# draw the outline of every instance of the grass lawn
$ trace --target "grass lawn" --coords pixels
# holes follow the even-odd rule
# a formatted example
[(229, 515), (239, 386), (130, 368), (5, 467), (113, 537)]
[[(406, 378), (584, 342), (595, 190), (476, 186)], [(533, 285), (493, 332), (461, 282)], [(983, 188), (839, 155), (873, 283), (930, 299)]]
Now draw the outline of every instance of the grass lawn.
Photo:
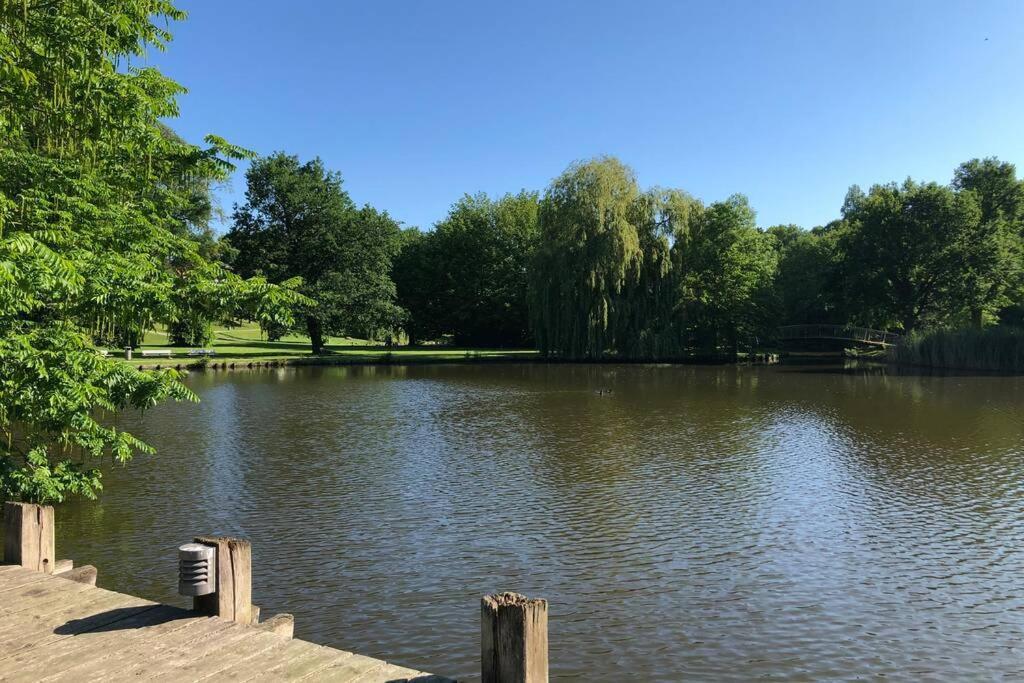
[[(209, 347), (217, 352), (210, 362), (233, 362), (305, 360), (311, 362), (341, 363), (386, 362), (427, 362), (490, 359), (527, 359), (536, 356), (536, 351), (528, 350), (454, 348), (445, 346), (389, 347), (359, 339), (334, 337), (329, 338), (325, 354), (313, 356), (308, 338), (296, 335), (283, 337), (280, 341), (271, 342), (264, 339), (258, 326), (247, 325), (233, 328), (215, 327), (215, 340)], [(160, 329), (147, 333), (141, 349), (172, 350), (173, 357), (169, 360), (165, 358), (138, 358), (138, 348), (131, 364), (150, 366), (158, 364), (165, 366), (196, 363), (199, 359), (186, 355), (193, 347), (168, 346), (166, 332)], [(123, 355), (123, 350), (109, 349), (112, 355)]]

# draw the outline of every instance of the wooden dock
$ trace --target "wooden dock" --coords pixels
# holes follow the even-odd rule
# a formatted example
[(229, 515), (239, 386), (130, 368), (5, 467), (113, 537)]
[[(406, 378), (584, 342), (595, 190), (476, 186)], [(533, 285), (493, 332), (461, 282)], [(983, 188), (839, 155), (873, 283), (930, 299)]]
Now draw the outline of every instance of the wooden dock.
[(0, 680), (13, 682), (148, 681), (155, 679), (170, 681), (309, 681), (450, 683), (448, 679), (389, 664), (383, 661), (298, 640), (261, 628), (117, 593), (66, 578), (61, 574), (47, 574), (12, 565), (0, 565)]
[[(246, 539), (200, 535), (178, 548), (178, 591), (194, 600), (191, 611), (96, 587), (97, 569), (89, 565), (76, 568), (71, 560), (55, 560), (55, 512), (52, 506), (8, 501), (3, 506), (3, 562), (0, 566), (0, 682), (77, 683), (81, 681), (333, 681), (351, 683), (457, 683), (449, 679), (345, 651), (292, 639), (294, 618), (282, 613), (261, 622), (261, 609), (252, 602), (252, 548)], [(481, 678), (483, 683), (548, 683), (547, 601), (505, 591), (481, 598)]]

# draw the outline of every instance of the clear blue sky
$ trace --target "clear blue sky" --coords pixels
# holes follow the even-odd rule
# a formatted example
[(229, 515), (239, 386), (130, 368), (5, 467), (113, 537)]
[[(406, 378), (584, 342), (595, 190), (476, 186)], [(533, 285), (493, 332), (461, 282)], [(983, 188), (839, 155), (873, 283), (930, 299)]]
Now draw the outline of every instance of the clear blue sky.
[[(542, 189), (573, 160), (605, 153), (616, 155), (635, 169), (641, 184), (680, 187), (709, 202), (739, 191), (749, 196), (762, 226), (792, 222), (809, 228), (837, 217), (847, 186), (912, 178), (947, 182), (959, 161), (993, 154), (1024, 167), (1024, 3), (1018, 0), (943, 2), (934, 0), (858, 2), (837, 0), (719, 1), (446, 1), (178, 0), (191, 18), (172, 27), (176, 37), (168, 52), (150, 54), (149, 61), (189, 88), (174, 128), (192, 141), (211, 131), (264, 154), (280, 149), (307, 158), (319, 155), (329, 167), (341, 171), (353, 200), (385, 209), (404, 224), (430, 228), (463, 193)], [(244, 180), (240, 172), (223, 196), (226, 210), (244, 193)]]

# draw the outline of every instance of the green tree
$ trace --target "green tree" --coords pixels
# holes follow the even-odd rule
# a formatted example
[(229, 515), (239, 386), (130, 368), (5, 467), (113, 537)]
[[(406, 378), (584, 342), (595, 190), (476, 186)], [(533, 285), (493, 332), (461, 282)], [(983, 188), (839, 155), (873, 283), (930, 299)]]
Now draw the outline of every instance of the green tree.
[(1015, 165), (992, 158), (982, 159), (976, 159), (963, 163), (956, 169), (952, 186), (958, 192), (971, 193), (976, 197), (980, 211), (980, 221), (963, 235), (963, 262), (961, 266), (961, 296), (973, 327), (981, 328), (986, 318), (994, 318), (999, 311), (1021, 300), (1022, 280), (1024, 272), (1024, 181), (1017, 180)]
[(400, 228), (392, 218), (368, 206), (357, 208), (342, 187), (341, 175), (327, 170), (319, 159), (303, 163), (295, 156), (277, 153), (253, 162), (246, 174), (247, 187), (245, 203), (234, 210), (234, 225), (225, 238), (234, 251), (233, 264), (241, 275), (263, 275), (271, 282), (282, 282), (301, 277), (301, 291), (317, 304), (304, 311), (305, 332), (310, 337), (313, 354), (322, 353), (326, 335), (375, 336), (388, 333), (399, 325), (401, 312), (395, 303), (395, 286), (390, 276), (393, 260), (401, 247)]
[(677, 240), (675, 247), (680, 270), (680, 306), (684, 311), (685, 324), (696, 344), (708, 353), (717, 354), (723, 346), (735, 354), (742, 341), (751, 344), (769, 334), (773, 321), (772, 283), (777, 265), (777, 254), (774, 247), (775, 239), (755, 227), (755, 215), (744, 195), (734, 195), (725, 201), (712, 204), (693, 213), (685, 239)]
[(845, 323), (838, 293), (839, 262), (838, 223), (806, 231), (794, 225), (773, 226), (766, 232), (775, 238), (778, 261), (774, 287), (778, 305), (778, 320), (780, 324), (831, 323)]
[(396, 285), (397, 301), (404, 311), (403, 326), (409, 345), (415, 345), (426, 340), (436, 339), (443, 334), (442, 321), (445, 315), (440, 298), (438, 258), (435, 240), (431, 239), (432, 233), (425, 233), (414, 227), (402, 230), (400, 251), (393, 261), (392, 278)]
[(631, 220), (636, 228), (642, 257), (638, 277), (625, 285), (619, 300), (618, 330), (620, 354), (625, 357), (654, 359), (681, 356), (685, 351), (685, 340), (679, 303), (679, 264), (673, 261), (681, 253), (672, 246), (683, 243), (689, 234), (691, 219), (701, 209), (700, 202), (681, 190), (654, 188), (640, 194), (633, 206)]
[(640, 194), (633, 171), (613, 157), (602, 157), (572, 165), (549, 186), (541, 203), (539, 215), (540, 238), (532, 269), (531, 296), (536, 343), (542, 353), (577, 359), (595, 359), (617, 350), (616, 326), (621, 292), (638, 279), (643, 259), (634, 213)]
[(34, 501), (60, 501), (73, 493), (93, 497), (101, 484), (98, 465), (104, 457), (122, 461), (153, 448), (112, 425), (111, 415), (125, 408), (147, 408), (165, 399), (195, 399), (174, 371), (144, 373), (98, 353), (91, 343), (96, 336), (137, 340), (156, 320), (174, 320), (181, 312), (175, 289), (187, 280), (210, 294), (219, 316), (242, 315), (288, 323), (288, 310), (301, 297), (260, 280), (246, 282), (205, 258), (186, 225), (194, 200), (183, 178), (223, 179), (243, 151), (212, 135), (203, 149), (164, 134), (158, 119), (177, 115), (176, 98), (184, 89), (154, 69), (124, 66), (150, 46), (161, 49), (171, 37), (163, 25), (185, 17), (166, 0), (124, 0), (65, 2), (26, 0), (0, 5), (0, 206), (0, 495)]
[(976, 196), (970, 192), (955, 193), (952, 189), (933, 183), (917, 183), (909, 179), (902, 184), (875, 185), (866, 195), (855, 187), (848, 193), (843, 212), (846, 225), (840, 241), (843, 258), (843, 286), (847, 293), (851, 321), (874, 327), (888, 327), (896, 323), (908, 334), (922, 325), (944, 324), (954, 319), (961, 307), (959, 299), (967, 260), (966, 245), (977, 232), (981, 214)]
[(529, 339), (528, 289), (527, 270), (537, 239), (538, 196), (524, 191), (516, 195), (508, 194), (494, 201), (482, 193), (461, 198), (451, 209), (447, 217), (436, 225), (428, 238), (433, 244), (434, 285), (438, 305), (436, 310), (441, 330), (452, 334), (457, 344), (483, 346), (514, 346), (526, 344)]

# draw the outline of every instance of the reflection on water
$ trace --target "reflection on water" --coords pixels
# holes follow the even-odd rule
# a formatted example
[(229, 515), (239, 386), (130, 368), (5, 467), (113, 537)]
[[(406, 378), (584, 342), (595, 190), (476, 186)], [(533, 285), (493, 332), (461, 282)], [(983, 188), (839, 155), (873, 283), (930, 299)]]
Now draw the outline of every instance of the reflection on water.
[(470, 680), (478, 672), (478, 600), (483, 593), (506, 589), (549, 598), (552, 675), (557, 680), (813, 680), (884, 676), (897, 680), (1021, 678), (1024, 625), (1024, 379), (1001, 377), (934, 377), (780, 367), (454, 365), (446, 366), (314, 368), (193, 376), (202, 404), (166, 406), (121, 422), (158, 446), (161, 453), (108, 472), (103, 500), (59, 509), (58, 553), (100, 567), (100, 585), (177, 604), (174, 548), (197, 533), (240, 534), (254, 543), (255, 599), (265, 613), (294, 612), (299, 637)]

